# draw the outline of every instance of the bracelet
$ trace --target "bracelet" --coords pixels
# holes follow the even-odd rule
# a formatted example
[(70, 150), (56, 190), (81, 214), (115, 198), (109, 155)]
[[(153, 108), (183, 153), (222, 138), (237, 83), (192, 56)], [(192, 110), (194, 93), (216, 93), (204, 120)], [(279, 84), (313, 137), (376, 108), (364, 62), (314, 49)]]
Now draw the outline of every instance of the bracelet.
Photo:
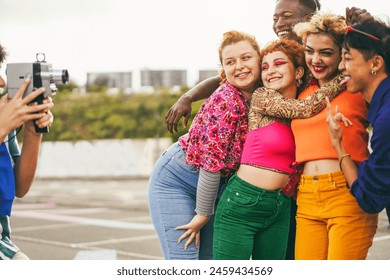
[(346, 153), (347, 154), (343, 154), (340, 159), (339, 161), (339, 165), (341, 172), (342, 170), (342, 162), (345, 157), (350, 157), (350, 154)]

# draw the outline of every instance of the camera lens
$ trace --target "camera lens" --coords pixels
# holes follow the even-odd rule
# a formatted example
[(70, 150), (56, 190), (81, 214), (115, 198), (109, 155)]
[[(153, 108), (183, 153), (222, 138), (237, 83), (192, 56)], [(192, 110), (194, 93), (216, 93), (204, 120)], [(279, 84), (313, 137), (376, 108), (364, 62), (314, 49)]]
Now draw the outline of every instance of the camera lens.
[(60, 70), (56, 69), (58, 70), (52, 70), (52, 76), (53, 82), (63, 82), (61, 83), (65, 84), (67, 83), (69, 79), (69, 75), (67, 70), (66, 69)]
[(62, 71), (62, 81), (65, 85), (69, 80), (69, 75), (67, 70), (65, 69), (63, 70)]

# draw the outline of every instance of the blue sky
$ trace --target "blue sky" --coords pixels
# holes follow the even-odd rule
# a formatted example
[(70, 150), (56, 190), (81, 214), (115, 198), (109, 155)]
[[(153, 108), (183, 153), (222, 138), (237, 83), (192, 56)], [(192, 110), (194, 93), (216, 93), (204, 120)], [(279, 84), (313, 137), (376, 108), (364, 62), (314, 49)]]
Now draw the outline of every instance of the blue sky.
[[(31, 1), (13, 0), (0, 0), (0, 43), (5, 46), (9, 54), (8, 62), (34, 62), (36, 52), (45, 52), (47, 61), (57, 69), (68, 69), (71, 79), (82, 85), (86, 80), (86, 72), (117, 71), (129, 71), (143, 69), (185, 69), (189, 71), (189, 76), (194, 75), (200, 69), (213, 69), (218, 67), (217, 47), (223, 32), (233, 29), (240, 30), (255, 35), (261, 45), (275, 38), (272, 29), (272, 20), (274, 1), (246, 0), (144, 0), (140, 1), (128, 0), (38, 0)], [(383, 13), (390, 15), (390, 5), (388, 1), (368, 0), (322, 0), (323, 10), (343, 14), (346, 6), (356, 6), (366, 8), (375, 15)], [(4, 75), (4, 65), (0, 73)]]

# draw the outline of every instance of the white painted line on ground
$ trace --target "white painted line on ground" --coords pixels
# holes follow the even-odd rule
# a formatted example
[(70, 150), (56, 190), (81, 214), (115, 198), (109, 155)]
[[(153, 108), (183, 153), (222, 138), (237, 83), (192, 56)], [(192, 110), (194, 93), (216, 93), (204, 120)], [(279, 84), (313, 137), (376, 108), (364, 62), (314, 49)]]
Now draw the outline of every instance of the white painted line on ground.
[(15, 203), (12, 209), (15, 210), (32, 209), (52, 209), (56, 206), (46, 203), (37, 203), (31, 204), (33, 203), (25, 204)]
[(79, 245), (84, 246), (99, 246), (104, 245), (121, 243), (132, 242), (136, 242), (148, 240), (153, 240), (157, 239), (157, 236), (155, 235), (143, 235), (145, 236), (140, 236), (124, 238), (120, 238), (107, 240), (97, 241), (91, 242), (79, 243)]
[(153, 224), (137, 223), (126, 222), (104, 219), (99, 219), (79, 217), (71, 216), (59, 215), (42, 212), (30, 211), (15, 211), (11, 214), (14, 216), (28, 218), (34, 218), (47, 220), (67, 222), (80, 224), (98, 226), (112, 228), (128, 229), (139, 230), (154, 230)]
[(116, 250), (113, 250), (104, 249), (100, 250), (83, 250), (78, 252), (75, 257), (74, 260), (116, 260), (117, 258), (117, 254)]
[(384, 235), (386, 236), (382, 236), (374, 237), (374, 241), (373, 239), (374, 242), (386, 240), (390, 239), (390, 235)]
[(80, 225), (76, 224), (63, 223), (61, 224), (42, 225), (36, 226), (20, 227), (16, 228), (12, 228), (12, 233), (24, 232), (35, 231), (40, 231), (44, 230), (57, 229), (75, 227)]
[[(21, 241), (30, 242), (47, 245), (49, 245), (67, 248), (79, 248), (85, 250), (106, 250), (103, 248), (90, 247), (72, 243), (68, 243), (53, 241), (34, 238), (21, 236), (13, 235), (13, 240), (17, 240)], [(122, 256), (129, 257), (136, 259), (157, 260), (162, 258), (159, 256), (155, 256), (130, 252), (128, 252), (116, 250), (117, 254)]]
[(109, 208), (76, 208), (72, 209), (50, 209), (46, 210), (52, 212), (50, 213), (61, 214), (93, 214), (109, 212), (114, 211)]
[(151, 220), (150, 216), (148, 215), (143, 216), (129, 217), (128, 217), (123, 220), (140, 221), (146, 221), (150, 222)]

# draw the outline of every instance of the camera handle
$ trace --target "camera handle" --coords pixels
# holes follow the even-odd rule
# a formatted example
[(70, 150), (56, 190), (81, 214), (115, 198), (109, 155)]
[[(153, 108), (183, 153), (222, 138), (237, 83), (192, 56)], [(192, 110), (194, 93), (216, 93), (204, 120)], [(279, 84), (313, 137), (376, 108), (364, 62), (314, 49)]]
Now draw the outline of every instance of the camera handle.
[[(33, 74), (34, 72), (33, 79), (33, 84), (35, 88), (33, 89), (35, 90), (38, 88), (43, 86), (42, 83), (41, 71), (41, 67), (40, 63), (35, 63), (33, 65)], [(47, 127), (41, 128), (37, 126), (34, 120), (35, 131), (38, 133), (47, 133), (49, 132), (49, 128)], [(43, 104), (44, 98), (44, 94), (42, 93), (33, 100), (33, 102), (37, 102), (39, 104)], [(41, 54), (37, 54), (36, 57), (38, 62), (39, 62), (39, 56)], [(42, 59), (44, 60), (45, 58), (44, 53)]]
[[(35, 122), (34, 120), (35, 131), (38, 133), (48, 133), (49, 131), (49, 127), (46, 127), (40, 128)], [(42, 94), (36, 97), (33, 101), (33, 102), (37, 102), (39, 104), (43, 104), (44, 96), (43, 92)]]

